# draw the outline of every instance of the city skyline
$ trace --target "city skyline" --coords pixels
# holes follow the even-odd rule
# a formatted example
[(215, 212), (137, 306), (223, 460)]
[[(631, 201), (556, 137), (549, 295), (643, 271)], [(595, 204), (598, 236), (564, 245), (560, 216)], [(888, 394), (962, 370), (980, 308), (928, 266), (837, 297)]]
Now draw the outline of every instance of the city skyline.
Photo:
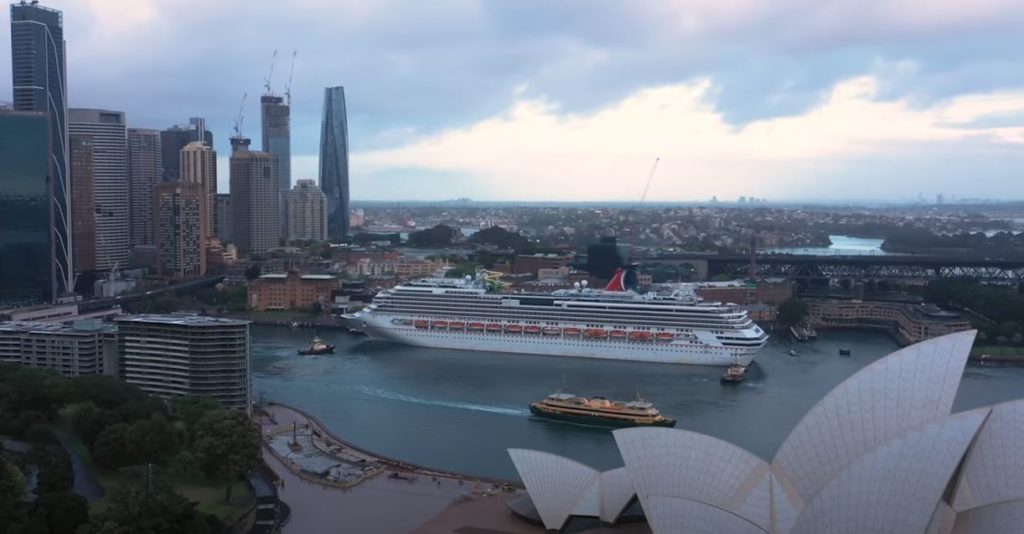
[[(600, 4), (584, 11), (567, 5), (467, 3), (398, 9), (398, 5), (338, 5), (310, 0), (309, 9), (280, 11), (268, 5), (247, 9), (244, 33), (229, 22), (240, 12), (233, 1), (212, 6), (200, 24), (187, 23), (181, 4), (154, 0), (135, 3), (116, 17), (107, 16), (118, 4), (51, 2), (51, 8), (64, 9), (72, 105), (125, 110), (131, 127), (162, 128), (187, 116), (206, 114), (218, 138), (226, 138), (242, 93), (257, 94), (274, 50), (298, 50), (292, 92), (293, 179), (316, 177), (319, 90), (342, 83), (348, 90), (352, 143), (352, 189), (355, 199), (621, 200), (639, 198), (651, 161), (663, 158), (648, 199), (695, 200), (753, 195), (773, 199), (912, 197), (918, 193), (1022, 199), (1024, 188), (1012, 170), (1023, 163), (1024, 70), (1012, 52), (1022, 40), (1014, 29), (1024, 20), (1024, 5), (998, 0), (967, 7), (948, 2), (929, 7), (927, 17), (918, 17), (920, 10), (845, 2), (827, 9), (792, 0), (761, 8), (723, 9), (712, 4)], [(154, 62), (148, 53), (119, 45), (137, 35), (154, 44), (195, 41), (200, 34), (207, 47), (179, 52), (171, 62)], [(255, 137), (260, 110), (250, 100), (243, 134)], [(282, 95), (287, 67), (284, 60), (269, 85)], [(199, 87), (191, 80), (204, 72), (221, 80), (215, 88)], [(799, 31), (778, 33), (779, 21), (802, 20)], [(314, 9), (323, 23), (306, 32), (305, 20)], [(220, 157), (222, 187), (226, 185), (226, 146)], [(843, 187), (853, 179), (864, 187)]]

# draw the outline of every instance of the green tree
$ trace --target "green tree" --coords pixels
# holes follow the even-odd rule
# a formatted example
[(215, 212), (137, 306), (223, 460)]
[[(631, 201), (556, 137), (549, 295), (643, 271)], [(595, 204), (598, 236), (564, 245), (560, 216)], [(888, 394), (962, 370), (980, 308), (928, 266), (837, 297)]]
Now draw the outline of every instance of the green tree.
[(118, 423), (104, 428), (97, 436), (91, 449), (92, 455), (97, 464), (107, 469), (113, 469), (126, 466), (134, 463), (126, 447), (126, 435), (131, 426), (124, 423)]
[(177, 397), (172, 400), (170, 404), (173, 415), (182, 421), (185, 427), (188, 442), (192, 444), (198, 422), (207, 414), (220, 409), (220, 404), (216, 399), (207, 396), (185, 395), (187, 396)]
[(261, 438), (258, 429), (251, 422), (244, 412), (222, 409), (207, 414), (198, 423), (193, 449), (198, 459), (200, 467), (205, 475), (210, 478), (224, 481), (227, 485), (226, 489), (225, 500), (230, 501), (232, 484), (237, 480), (244, 479), (255, 467), (259, 460)]
[(125, 447), (137, 461), (162, 465), (180, 451), (182, 440), (178, 429), (164, 417), (157, 415), (137, 421), (125, 432)]
[(204, 514), (199, 513), (196, 509), (196, 505), (177, 493), (158, 476), (152, 474), (114, 487), (109, 493), (105, 510), (95, 515), (88, 525), (79, 528), (78, 534), (206, 534), (219, 531), (211, 528), (211, 523)]
[(74, 482), (74, 473), (70, 458), (66, 450), (61, 445), (49, 445), (43, 446), (38, 444), (33, 446), (31, 455), (33, 463), (38, 466), (39, 470), (35, 489), (35, 493), (41, 495), (46, 493), (63, 492), (71, 490)]
[(75, 534), (79, 526), (88, 522), (89, 518), (89, 509), (87, 500), (83, 497), (71, 492), (66, 491), (62, 492), (45, 493), (41, 495), (37, 504), (44, 512), (49, 534)]
[(795, 297), (791, 297), (780, 304), (777, 311), (777, 319), (780, 325), (787, 328), (801, 324), (808, 315), (808, 307), (805, 302)]
[(12, 463), (0, 456), (0, 534), (6, 533), (6, 526), (17, 524), (25, 519), (27, 512), (27, 507), (24, 500), (27, 495), (27, 486), (26, 479), (18, 468)]
[(517, 232), (512, 232), (497, 226), (493, 226), (479, 231), (470, 236), (469, 241), (476, 244), (480, 244), (493, 245), (500, 248), (520, 251), (526, 248), (530, 245), (530, 241)]
[(124, 404), (144, 398), (145, 394), (135, 386), (119, 380), (115, 377), (107, 375), (85, 375), (72, 379), (71, 384), (71, 396), (73, 402), (92, 402), (95, 406), (109, 410), (116, 409)]
[(75, 433), (87, 447), (91, 447), (95, 441), (100, 432), (108, 426), (120, 422), (120, 419), (114, 411), (98, 407), (90, 402), (80, 406), (72, 412), (70, 418), (73, 429)]
[(409, 245), (415, 247), (442, 247), (452, 245), (459, 234), (458, 229), (445, 225), (437, 225), (435, 227), (410, 233), (408, 239)]

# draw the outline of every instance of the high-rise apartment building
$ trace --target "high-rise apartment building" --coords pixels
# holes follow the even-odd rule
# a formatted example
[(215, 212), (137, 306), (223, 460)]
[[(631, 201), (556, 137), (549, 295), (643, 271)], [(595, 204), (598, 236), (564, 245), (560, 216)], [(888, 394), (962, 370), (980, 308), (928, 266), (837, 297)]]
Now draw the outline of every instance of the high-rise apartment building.
[(276, 169), (276, 157), (266, 152), (248, 150), (251, 140), (244, 138), (232, 138), (232, 154), (230, 158), (230, 185), (233, 241), (238, 249), (240, 255), (247, 256), (262, 254), (277, 246), (279, 238), (279, 194)]
[(58, 322), (33, 322), (17, 321), (0, 323), (0, 362), (8, 362), (30, 367), (51, 369), (69, 377), (99, 374), (117, 375), (117, 328), (99, 319), (78, 319), (69, 324)]
[(226, 193), (221, 195), (219, 192), (216, 196), (215, 221), (215, 235), (219, 237), (222, 243), (226, 243), (233, 242), (233, 217), (231, 209), (231, 195)]
[(290, 143), (290, 107), (282, 97), (269, 94), (261, 96), (262, 151), (272, 154), (277, 158), (277, 177), (279, 188), (280, 236), (284, 239), (288, 234), (287, 195), (291, 188)]
[(162, 156), (159, 131), (150, 129), (129, 128), (127, 132), (128, 144), (128, 165), (130, 196), (130, 237), (132, 246), (147, 246), (154, 244), (154, 232), (152, 207), (154, 187), (162, 181)]
[(53, 211), (51, 196), (53, 170), (50, 147), (51, 131), (49, 117), (46, 112), (0, 110), (0, 307), (28, 305), (54, 301), (58, 295), (57, 266), (54, 260), (54, 234), (51, 230)]
[(319, 158), (319, 186), (328, 198), (328, 237), (333, 240), (339, 240), (347, 236), (349, 229), (349, 181), (347, 121), (344, 88), (340, 86), (325, 88)]
[(249, 323), (245, 321), (204, 316), (170, 315), (135, 315), (117, 318), (118, 332), (119, 364), (122, 379), (150, 393), (166, 397), (193, 395), (214, 397), (225, 407), (249, 411), (251, 401), (251, 384), (249, 342)]
[(96, 269), (106, 271), (117, 265), (126, 266), (129, 255), (130, 242), (129, 229), (129, 201), (127, 141), (124, 112), (103, 110), (71, 108), (68, 113), (70, 134), (91, 136), (93, 145), (93, 164), (94, 210), (96, 221)]
[(67, 143), (68, 145), (66, 61), (61, 12), (38, 5), (36, 1), (28, 2), (22, 1), (10, 6), (13, 100), (14, 110), (44, 112), (49, 114), (50, 136), (48, 146), (53, 168), (50, 174), (52, 183), (50, 190), (53, 210), (51, 230), (52, 236), (55, 279), (58, 294), (70, 292), (74, 283), (73, 246), (71, 223), (71, 193), (69, 185)]
[(288, 237), (289, 241), (296, 240), (325, 241), (327, 237), (327, 199), (314, 180), (303, 180), (298, 181), (288, 195), (288, 211), (289, 221), (288, 228), (289, 232)]
[(72, 200), (72, 234), (74, 246), (74, 266), (77, 273), (88, 272), (96, 269), (96, 235), (93, 179), (93, 146), (91, 136), (70, 135), (69, 140), (69, 163)]
[(206, 268), (205, 196), (205, 192), (201, 184), (192, 182), (168, 182), (159, 184), (155, 187), (153, 212), (156, 235), (155, 243), (157, 272), (159, 276), (176, 279), (183, 279), (204, 276)]
[(163, 181), (181, 181), (180, 168), (180, 151), (191, 142), (202, 141), (212, 148), (214, 147), (214, 139), (212, 133), (206, 129), (205, 119), (197, 117), (189, 118), (189, 125), (176, 125), (161, 132), (162, 165), (163, 169)]
[(203, 205), (203, 226), (205, 230), (204, 240), (215, 235), (215, 208), (217, 193), (217, 178), (216, 151), (204, 142), (195, 141), (186, 145), (179, 153), (181, 182), (198, 183), (204, 192)]

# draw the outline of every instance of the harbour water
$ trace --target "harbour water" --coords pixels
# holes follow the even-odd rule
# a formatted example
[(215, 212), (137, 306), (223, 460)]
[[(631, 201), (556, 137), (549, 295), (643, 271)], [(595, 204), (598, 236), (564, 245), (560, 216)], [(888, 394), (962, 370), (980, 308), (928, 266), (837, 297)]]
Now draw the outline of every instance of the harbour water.
[[(677, 428), (706, 433), (742, 446), (769, 460), (793, 426), (827, 392), (858, 369), (899, 347), (884, 333), (851, 331), (825, 332), (818, 341), (800, 344), (776, 336), (760, 353), (747, 381), (737, 387), (719, 384), (722, 368), (623, 362), (404, 347), (379, 342), (338, 331), (318, 332), (327, 342), (337, 345), (336, 355), (297, 356), (296, 349), (308, 343), (313, 331), (280, 327), (252, 327), (252, 351), (255, 395), (304, 409), (316, 416), (342, 438), (381, 454), (440, 469), (482, 476), (516, 478), (505, 449), (513, 447), (532, 448), (565, 455), (601, 469), (622, 465), (609, 430), (545, 421), (530, 416), (527, 405), (564, 386), (569, 392), (627, 400), (641, 393), (667, 415), (678, 418)], [(968, 366), (954, 409), (961, 410), (1021, 397), (1024, 390), (1024, 367)], [(838, 348), (851, 348), (852, 357), (838, 357)]]
[(887, 255), (891, 254), (881, 249), (884, 239), (880, 238), (866, 238), (838, 235), (830, 235), (831, 246), (825, 247), (784, 247), (763, 249), (763, 253), (772, 253), (802, 255)]

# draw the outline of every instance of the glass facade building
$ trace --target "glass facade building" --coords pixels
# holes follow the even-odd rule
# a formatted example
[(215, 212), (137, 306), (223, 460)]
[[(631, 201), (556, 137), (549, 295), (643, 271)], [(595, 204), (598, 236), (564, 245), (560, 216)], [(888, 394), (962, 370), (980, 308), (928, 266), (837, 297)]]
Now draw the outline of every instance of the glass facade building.
[(50, 121), (47, 113), (0, 110), (0, 308), (51, 302), (57, 297), (56, 266), (53, 260), (53, 234), (51, 230), (52, 202), (52, 172), (50, 143), (51, 135)]
[(346, 109), (344, 87), (326, 87), (325, 92), (320, 143), (319, 172), (319, 186), (327, 197), (328, 205), (328, 237), (332, 240), (339, 240), (347, 236), (349, 229), (349, 205), (350, 197), (349, 190), (348, 139)]
[(283, 97), (268, 94), (261, 97), (262, 151), (272, 154), (277, 158), (277, 167), (279, 190), (279, 222), (280, 226), (279, 235), (285, 239), (288, 235), (288, 208), (287, 196), (292, 186), (290, 158), (290, 105), (285, 102)]
[(52, 238), (54, 245), (54, 268), (59, 294), (71, 291), (74, 278), (70, 180), (68, 174), (68, 142), (66, 64), (61, 12), (41, 6), (34, 2), (22, 1), (10, 6), (13, 98), (14, 110), (45, 112), (49, 114), (49, 158), (53, 163), (53, 187), (51, 192), (53, 208)]

